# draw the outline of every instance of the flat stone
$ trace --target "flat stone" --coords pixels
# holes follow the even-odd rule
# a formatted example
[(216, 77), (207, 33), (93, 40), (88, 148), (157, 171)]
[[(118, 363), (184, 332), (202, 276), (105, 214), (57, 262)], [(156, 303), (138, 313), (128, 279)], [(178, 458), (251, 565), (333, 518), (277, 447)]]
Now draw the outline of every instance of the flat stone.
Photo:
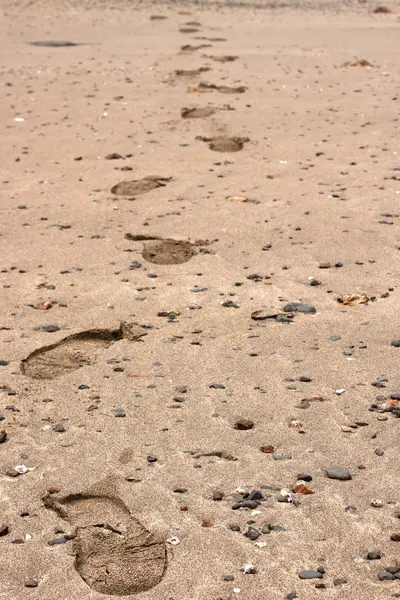
[(386, 568), (386, 571), (394, 575), (400, 573), (400, 566), (391, 566)]
[(394, 575), (385, 571), (380, 571), (377, 576), (380, 581), (394, 580), (396, 579)]
[(223, 575), (222, 578), (223, 581), (229, 581), (227, 582), (234, 581), (234, 579), (235, 579), (233, 575)]
[(307, 482), (311, 482), (313, 478), (312, 477), (311, 475), (303, 473), (301, 473), (297, 475), (297, 480), (299, 480)]
[(241, 508), (245, 508), (254, 509), (258, 507), (259, 505), (260, 504), (256, 501), (250, 500), (243, 500), (241, 501), (236, 503), (232, 505), (232, 510), (237, 510)]
[(113, 412), (114, 416), (117, 417), (121, 418), (126, 416), (126, 412), (122, 408), (118, 407)]
[(390, 344), (391, 346), (396, 347), (400, 347), (400, 339), (396, 339), (398, 340), (392, 340)]
[(286, 455), (274, 454), (273, 457), (273, 459), (277, 461), (290, 460), (292, 459), (292, 456), (290, 455)]
[(244, 536), (249, 538), (250, 540), (254, 541), (258, 539), (261, 535), (261, 532), (257, 529), (253, 527), (249, 526), (247, 530), (244, 534)]
[(223, 384), (217, 383), (213, 383), (209, 385), (209, 388), (214, 389), (225, 389), (225, 386)]
[(302, 579), (320, 579), (324, 576), (319, 571), (315, 570), (304, 570), (300, 572), (299, 573), (299, 578)]
[(239, 531), (241, 530), (239, 525), (237, 524), (229, 524), (228, 528), (229, 526), (230, 530), (237, 532), (241, 532)]
[(53, 431), (60, 433), (62, 433), (66, 431), (66, 430), (65, 426), (61, 423), (57, 423), (53, 428)]
[(31, 588), (35, 588), (38, 587), (39, 583), (38, 580), (31, 578), (24, 581), (26, 582), (24, 583), (25, 587)]
[(283, 307), (284, 312), (299, 312), (308, 314), (312, 314), (316, 313), (316, 308), (311, 304), (299, 302), (292, 302), (287, 304)]
[(252, 420), (248, 419), (240, 419), (235, 423), (234, 428), (238, 430), (249, 430), (253, 428), (254, 427), (254, 423)]
[(351, 480), (352, 478), (351, 474), (350, 473), (346, 468), (339, 466), (334, 466), (327, 469), (327, 473), (328, 477), (332, 479), (343, 480)]
[(7, 535), (9, 533), (9, 529), (8, 525), (4, 523), (0, 523), (0, 537), (3, 536)]

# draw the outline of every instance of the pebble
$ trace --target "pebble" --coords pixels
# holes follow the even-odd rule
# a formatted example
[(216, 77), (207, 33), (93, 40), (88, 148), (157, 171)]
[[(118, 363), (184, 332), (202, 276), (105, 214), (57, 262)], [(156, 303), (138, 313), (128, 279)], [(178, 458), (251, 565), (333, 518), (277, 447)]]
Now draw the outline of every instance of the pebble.
[(297, 596), (296, 592), (291, 592), (287, 594), (286, 599), (289, 600), (293, 600), (299, 597)]
[(302, 579), (321, 579), (323, 576), (323, 574), (316, 570), (304, 570), (300, 572), (299, 573), (299, 578)]
[(158, 458), (151, 456), (147, 456), (147, 461), (150, 463), (154, 463), (158, 461)]
[(230, 530), (237, 532), (240, 532), (241, 530), (240, 526), (237, 524), (229, 524), (228, 526)]
[(140, 482), (141, 480), (132, 475), (125, 477), (125, 480), (129, 482)]
[(225, 389), (225, 386), (223, 384), (217, 383), (213, 383), (209, 385), (209, 388), (214, 389)]
[(240, 419), (235, 423), (234, 428), (238, 430), (249, 430), (253, 428), (254, 427), (254, 423), (252, 420), (248, 419)]
[(327, 473), (328, 477), (332, 479), (343, 480), (351, 480), (352, 478), (351, 474), (350, 473), (346, 468), (339, 466), (334, 466), (327, 469)]
[(233, 575), (223, 575), (222, 578), (223, 581), (234, 581), (234, 579), (235, 579)]
[(126, 412), (122, 408), (118, 407), (113, 412), (113, 413), (115, 417), (119, 417), (121, 418), (126, 416)]
[(9, 364), (9, 362), (5, 360), (0, 360), (0, 366), (8, 366)]
[(26, 580), (25, 581), (25, 587), (32, 588), (34, 588), (38, 587), (39, 583), (38, 580), (31, 578)]
[(257, 529), (253, 527), (249, 526), (247, 530), (243, 535), (253, 541), (257, 540), (261, 535), (261, 532)]
[(391, 346), (396, 347), (400, 347), (400, 339), (396, 339), (398, 340), (392, 340), (390, 344)]
[[(379, 560), (381, 557), (381, 553), (379, 552), (381, 551), (376, 550), (368, 552), (366, 556), (367, 560)], [(400, 570), (400, 567), (399, 568)]]
[(339, 586), (347, 583), (347, 580), (343, 578), (338, 578), (333, 581), (334, 586)]
[(391, 540), (396, 542), (400, 542), (400, 532), (395, 532), (391, 534), (390, 538)]
[(283, 307), (284, 312), (299, 312), (308, 314), (312, 314), (316, 313), (316, 308), (311, 304), (299, 302), (292, 302), (287, 304)]
[(7, 434), (5, 430), (1, 430), (0, 433), (0, 444), (5, 443), (7, 439)]
[(4, 523), (0, 523), (0, 537), (3, 536), (7, 535), (9, 533), (9, 529), (8, 525)]
[(247, 508), (254, 509), (258, 507), (258, 502), (254, 500), (242, 500), (232, 505), (232, 510), (237, 510), (241, 508)]
[(53, 428), (53, 431), (60, 433), (62, 433), (66, 431), (66, 430), (65, 426), (61, 423), (57, 423)]
[(297, 480), (300, 480), (306, 482), (311, 482), (313, 478), (312, 477), (312, 476), (308, 474), (301, 473), (297, 475)]
[(396, 578), (394, 575), (386, 571), (382, 571), (378, 573), (378, 578), (380, 581), (391, 580), (395, 580)]
[(213, 501), (222, 501), (224, 497), (224, 493), (220, 491), (214, 491), (212, 497)]

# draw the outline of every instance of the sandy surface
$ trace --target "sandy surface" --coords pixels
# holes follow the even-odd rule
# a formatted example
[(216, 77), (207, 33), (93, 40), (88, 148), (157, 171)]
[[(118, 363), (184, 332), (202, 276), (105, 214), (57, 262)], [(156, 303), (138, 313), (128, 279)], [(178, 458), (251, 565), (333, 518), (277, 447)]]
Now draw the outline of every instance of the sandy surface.
[[(399, 5), (393, 2), (391, 14), (372, 14), (376, 4), (330, 4), (311, 11), (288, 7), (272, 9), (154, 5), (2, 2), (0, 29), (1, 74), (0, 241), (1, 254), (0, 411), (8, 438), (0, 446), (0, 521), (9, 527), (0, 538), (0, 599), (98, 600), (134, 590), (142, 600), (279, 600), (296, 591), (298, 598), (360, 599), (385, 600), (400, 590), (400, 581), (378, 581), (377, 573), (400, 562), (400, 543), (389, 538), (399, 530), (399, 425), (395, 415), (368, 410), (378, 397), (399, 393), (399, 348), (390, 344), (399, 337), (399, 203), (400, 199), (399, 120)], [(275, 319), (252, 320), (251, 313), (282, 314), (286, 302), (311, 302), (316, 314), (295, 314), (288, 324)], [(238, 490), (260, 490), (264, 497), (257, 509), (232, 510)], [(310, 495), (290, 493), (300, 472), (311, 475)], [(284, 528), (253, 540), (244, 535), (249, 523), (260, 532), (267, 523)], [(346, 482), (327, 478), (326, 468), (344, 466), (353, 477)], [(58, 48), (28, 45), (39, 40), (69, 40), (83, 45)], [(366, 294), (368, 303), (343, 306), (337, 299), (348, 294)], [(323, 579), (302, 581), (300, 570), (325, 567)], [(181, 118), (181, 108), (207, 108), (200, 118)], [(253, 420), (253, 429), (242, 431), (233, 427), (239, 418)], [(364, 59), (373, 66), (342, 66), (353, 59)], [(367, 551), (380, 550), (381, 560), (364, 560)], [(12, 478), (17, 464), (34, 469)], [(255, 575), (239, 571), (246, 562), (255, 565)], [(48, 545), (64, 533), (70, 538), (65, 544)], [(199, 452), (221, 451), (223, 456), (199, 457)], [(227, 63), (214, 59), (229, 54), (238, 58)], [(143, 235), (160, 238), (151, 242), (131, 239)], [(291, 502), (277, 502), (287, 488)], [(301, 400), (315, 396), (323, 398), (302, 406)], [(208, 47), (182, 52), (184, 45)], [(223, 492), (223, 500), (213, 501), (213, 492)], [(207, 68), (198, 74), (175, 73)], [(119, 182), (140, 182), (113, 189)], [(114, 152), (123, 158), (105, 159)]]

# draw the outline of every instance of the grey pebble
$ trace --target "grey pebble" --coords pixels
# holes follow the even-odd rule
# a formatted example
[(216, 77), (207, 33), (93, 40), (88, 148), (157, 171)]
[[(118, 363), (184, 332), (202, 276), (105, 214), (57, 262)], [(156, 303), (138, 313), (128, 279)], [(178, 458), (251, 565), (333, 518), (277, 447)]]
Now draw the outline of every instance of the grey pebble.
[(312, 314), (316, 313), (316, 308), (311, 304), (299, 302), (292, 302), (287, 304), (283, 307), (284, 312), (298, 312)]
[(261, 535), (261, 532), (257, 529), (253, 527), (249, 526), (247, 530), (243, 535), (253, 541), (257, 540)]
[(315, 570), (304, 570), (300, 572), (299, 573), (299, 578), (302, 579), (320, 579), (324, 576), (319, 571)]
[(396, 339), (398, 340), (392, 340), (390, 344), (391, 346), (396, 347), (400, 347), (400, 339)]
[(223, 577), (222, 575), (222, 580), (225, 581), (234, 581), (234, 576), (232, 575), (224, 575)]
[(24, 581), (26, 582), (24, 583), (25, 587), (31, 588), (35, 588), (38, 587), (39, 583), (38, 580), (31, 578)]
[(48, 545), (51, 546), (57, 545), (64, 544), (68, 541), (66, 537), (63, 536), (63, 537), (56, 538), (47, 542)]
[(400, 573), (400, 566), (391, 566), (386, 568), (386, 571), (394, 575)]
[(292, 459), (292, 456), (290, 455), (279, 455), (273, 454), (273, 459), (277, 461), (290, 460)]
[(118, 407), (113, 412), (115, 417), (121, 417), (121, 418), (126, 416), (126, 412), (122, 408)]
[(62, 433), (66, 431), (66, 430), (65, 426), (61, 423), (57, 423), (53, 428), (53, 431), (60, 433)]
[[(381, 551), (376, 550), (368, 552), (366, 556), (367, 560), (379, 560), (381, 557), (381, 553), (379, 552)], [(400, 567), (399, 568), (400, 570)]]
[(327, 473), (328, 477), (332, 479), (343, 480), (351, 480), (352, 478), (351, 474), (350, 473), (346, 468), (339, 466), (334, 466), (327, 469)]
[(347, 580), (343, 578), (338, 578), (333, 581), (334, 586), (339, 586), (347, 583)]
[(386, 571), (382, 571), (378, 573), (378, 579), (381, 581), (390, 580), (394, 580), (396, 579), (395, 575), (392, 574)]
[(214, 389), (225, 389), (225, 386), (223, 384), (217, 383), (213, 383), (209, 385), (209, 388)]
[(340, 335), (333, 335), (328, 337), (328, 340), (333, 341), (338, 341), (342, 339)]
[(241, 529), (239, 525), (235, 524), (230, 524), (229, 527), (232, 531), (239, 532), (240, 532)]

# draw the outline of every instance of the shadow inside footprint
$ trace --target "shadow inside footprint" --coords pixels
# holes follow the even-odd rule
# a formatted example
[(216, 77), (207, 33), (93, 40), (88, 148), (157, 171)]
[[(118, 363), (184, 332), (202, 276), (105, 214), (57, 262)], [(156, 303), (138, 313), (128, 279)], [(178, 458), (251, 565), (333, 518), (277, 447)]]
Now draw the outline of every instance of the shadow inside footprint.
[(245, 143), (249, 141), (249, 138), (231, 137), (230, 138), (226, 137), (220, 136), (209, 138), (198, 136), (195, 139), (203, 141), (208, 143), (210, 149), (214, 151), (221, 152), (237, 152), (243, 149)]
[(106, 329), (90, 330), (71, 335), (54, 344), (40, 348), (34, 351), (25, 359), (21, 361), (21, 371), (24, 375), (36, 379), (52, 379), (87, 365), (93, 364), (99, 352), (122, 338), (134, 341), (145, 335), (145, 331), (138, 325), (123, 323), (118, 329), (112, 330)]
[(195, 253), (194, 245), (189, 242), (189, 241), (169, 239), (158, 239), (145, 244), (142, 254), (143, 258), (149, 262), (156, 264), (181, 264), (189, 261)]
[(207, 72), (211, 70), (209, 67), (199, 67), (201, 68), (188, 70), (180, 69), (175, 70), (175, 74), (176, 76), (185, 77), (195, 77), (199, 75), (204, 72)]
[(164, 187), (172, 179), (171, 177), (151, 176), (147, 176), (139, 180), (120, 182), (111, 188), (111, 192), (116, 195), (131, 196), (137, 196), (148, 192), (159, 187)]
[(226, 55), (218, 56), (208, 55), (210, 56), (205, 55), (205, 57), (221, 63), (232, 62), (238, 59), (238, 56), (230, 55)]
[(217, 109), (210, 107), (195, 107), (191, 108), (185, 107), (181, 109), (181, 117), (185, 119), (198, 118), (206, 118), (210, 116), (215, 113)]
[(198, 87), (199, 89), (208, 90), (216, 90), (220, 92), (221, 93), (243, 93), (248, 89), (244, 86), (232, 87), (230, 86), (211, 84), (205, 82), (201, 82)]
[(181, 46), (181, 49), (180, 49), (182, 53), (191, 53), (203, 48), (211, 47), (213, 45), (209, 44), (200, 44), (195, 46), (193, 45), (188, 44)]
[(132, 517), (128, 509), (121, 499), (112, 494), (97, 492), (95, 486), (86, 493), (69, 495), (59, 499), (47, 494), (42, 498), (45, 506), (54, 511), (62, 518), (75, 527), (73, 546), (76, 570), (88, 586), (100, 593), (121, 596), (144, 592), (159, 584), (164, 575), (167, 565), (167, 556), (165, 543), (149, 531), (136, 519)]

